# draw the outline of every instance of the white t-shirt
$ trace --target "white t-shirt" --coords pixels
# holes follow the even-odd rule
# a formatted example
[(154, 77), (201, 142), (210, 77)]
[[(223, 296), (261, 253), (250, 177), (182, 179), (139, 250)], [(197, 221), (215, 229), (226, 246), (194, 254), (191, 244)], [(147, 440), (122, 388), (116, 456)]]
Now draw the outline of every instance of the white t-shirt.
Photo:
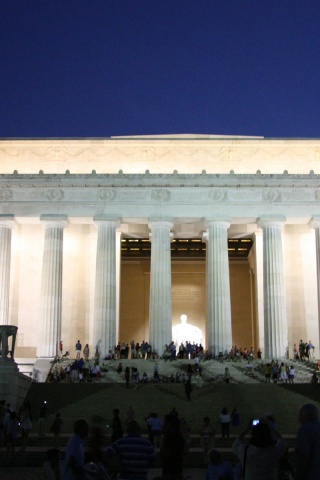
[[(280, 439), (277, 443), (266, 448), (259, 448), (253, 445), (248, 445), (245, 470), (245, 480), (277, 480), (276, 464), (286, 450), (287, 444), (286, 440)], [(232, 448), (235, 454), (240, 460), (243, 465), (243, 462), (246, 445), (238, 438), (234, 443)]]

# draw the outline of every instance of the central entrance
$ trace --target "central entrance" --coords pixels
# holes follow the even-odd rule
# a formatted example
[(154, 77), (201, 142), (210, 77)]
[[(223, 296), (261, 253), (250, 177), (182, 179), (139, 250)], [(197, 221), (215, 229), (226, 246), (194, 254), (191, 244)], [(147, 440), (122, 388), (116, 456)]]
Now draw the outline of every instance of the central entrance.
[[(176, 239), (172, 241), (171, 256), (172, 288), (172, 327), (181, 325), (181, 315), (187, 315), (187, 323), (201, 330), (203, 344), (206, 349), (207, 300), (206, 283), (206, 245), (199, 239)], [(151, 244), (148, 239), (122, 239), (120, 307), (119, 341), (129, 343), (133, 340), (140, 343), (149, 340), (149, 305), (150, 283), (150, 264)], [(252, 326), (254, 311), (252, 303), (250, 270), (248, 257), (252, 244), (252, 239), (229, 239), (228, 243), (233, 337), (232, 343), (238, 346), (249, 347), (255, 344)], [(167, 338), (169, 343), (174, 338)]]

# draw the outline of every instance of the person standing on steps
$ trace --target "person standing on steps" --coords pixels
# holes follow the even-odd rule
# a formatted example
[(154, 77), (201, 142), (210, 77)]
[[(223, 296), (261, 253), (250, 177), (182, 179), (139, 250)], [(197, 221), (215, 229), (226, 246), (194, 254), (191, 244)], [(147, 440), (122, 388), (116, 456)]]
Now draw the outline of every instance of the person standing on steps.
[(80, 340), (78, 340), (75, 346), (76, 355), (76, 359), (80, 359), (81, 355), (82, 346)]
[(48, 408), (47, 405), (47, 401), (45, 400), (41, 403), (39, 411), (39, 418), (38, 422), (39, 428), (38, 435), (41, 436), (45, 436), (46, 424)]
[(55, 448), (58, 448), (60, 439), (61, 429), (63, 422), (60, 416), (60, 413), (56, 413), (55, 419), (54, 419), (52, 424), (51, 429), (50, 429), (54, 436), (54, 444)]
[(130, 369), (128, 365), (125, 369), (125, 377), (126, 387), (129, 388), (130, 384)]
[(209, 452), (214, 446), (214, 438), (215, 432), (213, 427), (210, 422), (210, 418), (207, 416), (203, 418), (203, 423), (200, 428), (200, 436), (201, 436), (203, 452), (204, 464), (207, 465), (209, 461), (209, 457), (208, 456)]
[(231, 418), (227, 408), (225, 407), (224, 407), (221, 412), (219, 419), (221, 426), (221, 431), (222, 437), (223, 439), (226, 435), (229, 439), (230, 433), (230, 426)]
[(90, 352), (88, 344), (86, 344), (84, 348), (83, 352), (85, 359), (85, 361), (88, 361), (89, 360), (89, 356)]
[(112, 430), (112, 432), (111, 441), (114, 442), (119, 439), (123, 437), (123, 430), (120, 418), (119, 416), (120, 412), (118, 408), (115, 408), (113, 411)]
[(235, 435), (239, 433), (238, 432), (240, 423), (240, 415), (238, 410), (237, 407), (234, 407), (231, 413), (231, 418), (232, 432), (233, 436), (237, 436)]
[(187, 400), (190, 401), (191, 399), (191, 393), (193, 388), (192, 387), (191, 381), (192, 380), (188, 379), (185, 384), (185, 392)]

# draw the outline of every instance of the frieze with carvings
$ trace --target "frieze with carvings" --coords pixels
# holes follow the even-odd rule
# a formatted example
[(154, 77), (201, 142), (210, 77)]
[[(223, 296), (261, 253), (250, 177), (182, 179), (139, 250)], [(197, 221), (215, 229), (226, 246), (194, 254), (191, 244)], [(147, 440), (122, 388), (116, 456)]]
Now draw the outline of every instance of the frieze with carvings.
[(54, 174), (50, 175), (46, 174), (33, 175), (29, 174), (0, 175), (0, 202), (4, 203), (27, 202), (58, 203), (65, 204), (69, 202), (99, 204), (111, 203), (115, 205), (120, 204), (152, 204), (157, 203), (162, 204), (177, 205), (185, 203), (202, 205), (218, 203), (229, 204), (260, 204), (277, 203), (281, 204), (308, 203), (320, 200), (320, 176), (311, 171), (309, 175), (290, 175), (287, 171), (283, 175), (275, 174), (237, 175), (233, 173), (229, 175), (213, 174), (180, 174), (176, 171), (172, 174), (154, 174), (146, 173), (142, 175), (134, 174), (69, 174), (62, 175)]
[(260, 188), (253, 189), (243, 188), (213, 189), (201, 187), (194, 187), (163, 189), (151, 189), (148, 187), (141, 188), (120, 187), (111, 189), (83, 188), (32, 188), (19, 188), (9, 189), (0, 189), (0, 202), (4, 203), (13, 202), (50, 202), (54, 203), (83, 202), (89, 201), (96, 204), (108, 202), (121, 204), (130, 203), (151, 202), (176, 204), (191, 203), (203, 204), (212, 203), (288, 203), (320, 201), (320, 189), (306, 189), (296, 191), (291, 189), (269, 189), (266, 191)]
[(211, 171), (223, 170), (229, 167), (242, 172), (247, 171), (253, 172), (258, 160), (262, 164), (261, 168), (269, 171), (274, 160), (276, 161), (275, 169), (279, 170), (280, 166), (300, 172), (308, 165), (315, 170), (319, 168), (320, 149), (318, 140), (307, 141), (297, 140), (287, 141), (279, 140), (235, 138), (212, 138), (208, 135), (201, 139), (193, 138), (186, 139), (180, 138), (144, 139), (114, 138), (99, 140), (77, 140), (15, 141), (0, 141), (0, 160), (5, 171), (21, 168), (25, 170), (33, 164), (38, 168), (48, 169), (58, 171), (63, 168), (76, 171), (103, 170), (115, 171), (120, 166), (124, 172), (141, 170), (147, 168), (166, 171), (169, 166), (194, 172), (194, 166), (199, 165), (203, 168)]

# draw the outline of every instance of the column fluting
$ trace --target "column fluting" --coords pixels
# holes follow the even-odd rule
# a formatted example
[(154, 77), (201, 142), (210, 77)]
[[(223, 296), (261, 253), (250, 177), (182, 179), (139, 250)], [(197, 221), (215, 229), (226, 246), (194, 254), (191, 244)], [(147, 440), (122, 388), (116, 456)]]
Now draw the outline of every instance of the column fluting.
[(151, 230), (151, 261), (150, 284), (149, 324), (149, 340), (153, 349), (161, 356), (162, 355), (166, 344), (170, 343), (172, 339), (172, 309), (171, 286), (171, 235), (170, 231), (173, 225), (170, 221), (161, 220), (157, 221), (149, 221), (149, 226)]
[(7, 325), (9, 322), (9, 305), (10, 283), (11, 257), (11, 249), (12, 229), (14, 225), (14, 215), (0, 215), (0, 325)]
[(94, 348), (98, 348), (100, 354), (104, 356), (111, 350), (113, 351), (117, 341), (116, 335), (117, 329), (117, 290), (116, 267), (116, 231), (120, 224), (120, 218), (96, 217), (94, 220), (98, 230), (96, 262), (95, 296), (94, 309), (93, 342)]
[(319, 346), (320, 344), (320, 216), (313, 216), (310, 222), (309, 221), (309, 226), (315, 230), (316, 255), (317, 273), (317, 289), (318, 311), (318, 336)]
[(264, 353), (265, 357), (270, 359), (285, 358), (288, 345), (287, 316), (286, 312), (285, 289), (284, 266), (282, 242), (282, 228), (286, 219), (281, 216), (273, 218), (265, 217), (258, 218), (258, 227), (262, 228), (263, 236), (263, 280), (264, 302)]
[(58, 345), (61, 338), (62, 291), (63, 253), (63, 234), (64, 228), (69, 224), (66, 215), (43, 215), (40, 219), (45, 227), (45, 232), (42, 271), (41, 288), (41, 299), (40, 338), (37, 353), (37, 357), (55, 357), (58, 353)]
[(224, 220), (211, 220), (206, 222), (207, 230), (206, 238), (207, 246), (207, 330), (207, 347), (210, 353), (217, 355), (221, 352), (230, 351), (232, 344), (232, 328), (231, 311), (230, 288), (228, 248), (228, 240), (227, 233), (230, 223)]

